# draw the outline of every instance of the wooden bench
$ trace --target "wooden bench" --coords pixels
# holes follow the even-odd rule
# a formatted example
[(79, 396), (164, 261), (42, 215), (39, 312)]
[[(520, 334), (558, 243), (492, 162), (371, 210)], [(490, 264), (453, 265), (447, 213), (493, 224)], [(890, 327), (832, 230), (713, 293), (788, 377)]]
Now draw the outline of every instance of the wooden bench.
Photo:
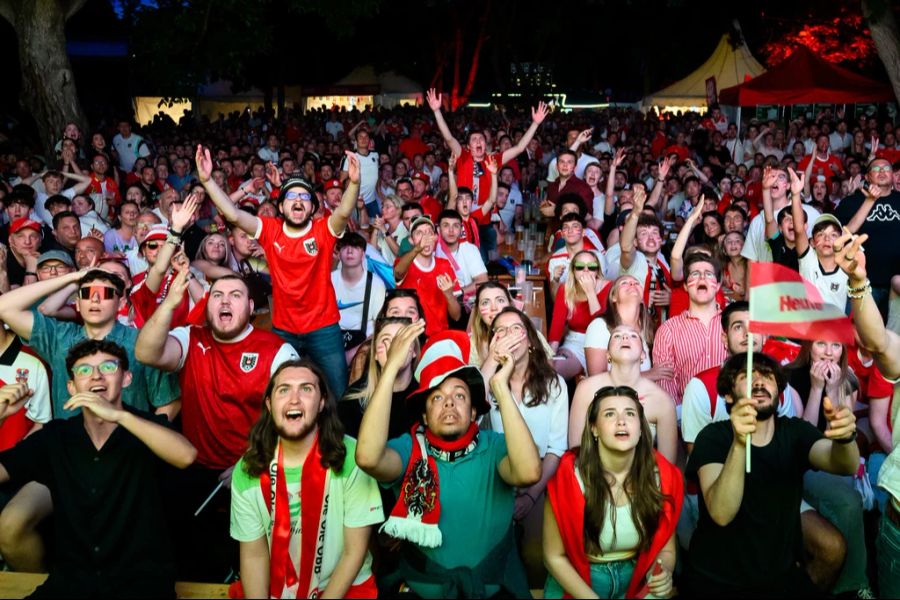
[[(0, 598), (24, 598), (33, 592), (46, 578), (47, 574), (8, 572), (0, 572)], [(223, 584), (188, 582), (176, 582), (176, 593), (178, 598), (228, 598), (228, 584)]]

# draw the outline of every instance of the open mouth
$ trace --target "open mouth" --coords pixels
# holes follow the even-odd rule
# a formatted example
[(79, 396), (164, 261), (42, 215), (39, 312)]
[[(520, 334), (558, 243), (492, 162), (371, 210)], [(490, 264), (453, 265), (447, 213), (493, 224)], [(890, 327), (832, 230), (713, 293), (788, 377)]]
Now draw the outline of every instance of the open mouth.
[(99, 384), (91, 387), (89, 390), (91, 393), (100, 394), (106, 392), (108, 388), (104, 385)]
[(631, 436), (630, 435), (628, 431), (624, 430), (619, 430), (615, 432), (615, 438), (618, 439), (626, 439)]
[(234, 316), (232, 312), (228, 309), (224, 309), (219, 311), (218, 317), (220, 321), (224, 324), (229, 324), (233, 322)]
[(285, 418), (289, 421), (294, 421), (302, 419), (304, 414), (302, 410), (296, 409), (292, 410), (288, 410), (285, 414)]

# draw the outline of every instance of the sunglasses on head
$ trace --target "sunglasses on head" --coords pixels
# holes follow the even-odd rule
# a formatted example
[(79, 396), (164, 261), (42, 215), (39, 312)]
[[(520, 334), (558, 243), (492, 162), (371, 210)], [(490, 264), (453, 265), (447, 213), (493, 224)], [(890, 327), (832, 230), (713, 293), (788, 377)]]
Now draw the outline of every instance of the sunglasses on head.
[(99, 285), (95, 285), (93, 286), (83, 287), (79, 289), (79, 297), (84, 300), (89, 300), (96, 292), (102, 300), (112, 300), (117, 294), (116, 288)]
[(298, 199), (307, 201), (311, 201), (312, 195), (308, 192), (301, 192), (289, 191), (285, 193), (285, 200), (294, 200)]

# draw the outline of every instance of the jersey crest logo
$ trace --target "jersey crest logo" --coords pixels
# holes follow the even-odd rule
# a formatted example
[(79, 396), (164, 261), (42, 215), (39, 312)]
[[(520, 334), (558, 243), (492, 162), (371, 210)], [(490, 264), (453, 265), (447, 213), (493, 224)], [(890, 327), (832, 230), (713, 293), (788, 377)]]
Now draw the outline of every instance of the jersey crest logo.
[(259, 353), (243, 353), (241, 357), (240, 363), (240, 367), (243, 372), (249, 373), (255, 369), (258, 363)]
[(310, 238), (303, 242), (304, 248), (309, 256), (313, 256), (317, 255), (318, 251), (316, 240), (314, 238)]

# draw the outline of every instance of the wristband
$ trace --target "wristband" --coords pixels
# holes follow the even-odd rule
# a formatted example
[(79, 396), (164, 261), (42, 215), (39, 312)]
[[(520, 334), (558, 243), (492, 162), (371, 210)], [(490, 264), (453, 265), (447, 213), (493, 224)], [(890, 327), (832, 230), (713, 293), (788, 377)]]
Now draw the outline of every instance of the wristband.
[(37, 277), (37, 276), (36, 272), (26, 271), (24, 273), (25, 276), (32, 276)]
[(171, 244), (175, 246), (179, 246), (180, 245), (182, 240), (180, 236), (170, 234), (166, 236), (168, 237), (166, 239), (166, 243)]
[(850, 438), (835, 439), (831, 440), (835, 443), (842, 444), (849, 444), (856, 441), (857, 437), (857, 433), (858, 432), (854, 431), (852, 436), (848, 437)]
[(168, 230), (169, 235), (177, 238), (180, 240), (183, 236), (184, 235), (184, 231), (180, 232), (176, 232), (173, 228), (169, 227)]
[(871, 293), (871, 282), (867, 279), (863, 285), (858, 287), (848, 287), (847, 294), (849, 298), (854, 299), (859, 299), (864, 298), (867, 294)]

